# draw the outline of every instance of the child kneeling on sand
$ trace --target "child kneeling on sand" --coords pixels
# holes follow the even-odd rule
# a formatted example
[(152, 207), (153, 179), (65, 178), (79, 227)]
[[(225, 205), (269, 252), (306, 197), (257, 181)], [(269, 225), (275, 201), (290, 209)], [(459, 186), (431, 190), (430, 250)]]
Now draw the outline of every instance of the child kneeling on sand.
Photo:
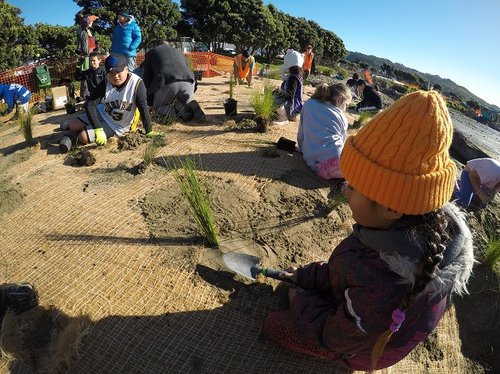
[(277, 121), (273, 121), (272, 124), (277, 125), (285, 125), (290, 120), (295, 122), (303, 107), (302, 92), (303, 88), (302, 67), (304, 59), (303, 55), (298, 52), (292, 50), (288, 50), (284, 57), (284, 63), (280, 70), (284, 73), (288, 70), (288, 74), (282, 83), (279, 89), (274, 92), (275, 101), (278, 106), (277, 112), (278, 116)]
[[(109, 137), (122, 135), (131, 130), (131, 125), (137, 120), (135, 117), (137, 108), (146, 132), (146, 136), (152, 138), (165, 136), (162, 132), (153, 131), (149, 110), (147, 105), (146, 88), (140, 77), (128, 71), (127, 60), (123, 55), (112, 53), (105, 59), (106, 80), (101, 82), (85, 102), (86, 113), (76, 118), (69, 123), (69, 129), (77, 135), (77, 141), (84, 145), (94, 142), (98, 145), (104, 145)], [(61, 152), (68, 152), (71, 148), (73, 139), (68, 136), (64, 136), (60, 143)]]
[(268, 336), (282, 346), (295, 351), (336, 361), (354, 370), (373, 370), (388, 367), (400, 361), (433, 331), (446, 309), (452, 292), (464, 293), (474, 263), (471, 233), (457, 207), (448, 202), (453, 191), (457, 167), (448, 155), (453, 133), (452, 123), (444, 101), (438, 93), (418, 91), (400, 99), (388, 109), (376, 116), (354, 136), (347, 138), (340, 160), (340, 169), (346, 180), (345, 193), (355, 221), (352, 234), (339, 244), (327, 261), (315, 262), (298, 269), (292, 267), (280, 275), (295, 282), (296, 286), (289, 290), (290, 309), (272, 312), (266, 319), (264, 329)]

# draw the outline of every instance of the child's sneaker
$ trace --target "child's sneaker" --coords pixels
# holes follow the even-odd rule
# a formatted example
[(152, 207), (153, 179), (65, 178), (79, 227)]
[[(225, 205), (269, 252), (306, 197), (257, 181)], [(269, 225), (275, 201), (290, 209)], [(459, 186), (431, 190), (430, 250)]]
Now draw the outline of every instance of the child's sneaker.
[(10, 284), (5, 284), (0, 286), (0, 303), (5, 310), (13, 310), (17, 314), (21, 313), (34, 308), (39, 304), (38, 294), (33, 286), (28, 283), (20, 283), (18, 284), (12, 283)]
[(290, 122), (287, 120), (283, 120), (285, 121), (275, 121), (271, 122), (272, 125), (279, 126), (284, 126), (288, 124)]

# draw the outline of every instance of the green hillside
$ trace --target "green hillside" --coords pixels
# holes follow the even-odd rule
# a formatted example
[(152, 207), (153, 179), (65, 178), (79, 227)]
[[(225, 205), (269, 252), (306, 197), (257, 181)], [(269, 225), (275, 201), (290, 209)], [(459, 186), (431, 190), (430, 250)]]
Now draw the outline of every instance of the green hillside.
[(381, 66), (384, 64), (391, 66), (395, 69), (404, 71), (415, 74), (434, 85), (439, 84), (442, 88), (443, 92), (448, 93), (452, 93), (465, 101), (472, 100), (477, 102), (484, 106), (492, 108), (495, 110), (500, 110), (500, 108), (494, 105), (487, 103), (486, 101), (470, 92), (467, 88), (459, 85), (447, 78), (443, 78), (438, 75), (423, 73), (399, 63), (395, 63), (387, 59), (378, 57), (371, 55), (367, 55), (357, 52), (350, 52), (349, 50), (346, 60), (358, 63), (363, 62), (369, 65), (373, 73), (376, 74), (384, 75), (381, 70)]

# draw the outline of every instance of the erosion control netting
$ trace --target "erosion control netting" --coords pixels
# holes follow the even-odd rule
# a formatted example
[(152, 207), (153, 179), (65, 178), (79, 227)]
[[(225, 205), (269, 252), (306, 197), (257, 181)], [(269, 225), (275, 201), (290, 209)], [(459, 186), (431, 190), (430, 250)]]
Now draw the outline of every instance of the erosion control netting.
[[(345, 369), (323, 360), (306, 357), (281, 349), (262, 335), (262, 325), (266, 314), (279, 306), (280, 299), (274, 289), (278, 282), (245, 284), (225, 271), (208, 266), (216, 255), (215, 250), (204, 247), (190, 232), (174, 237), (152, 236), (141, 205), (147, 195), (161, 189), (170, 190), (177, 187), (170, 173), (162, 166), (137, 176), (129, 172), (132, 166), (140, 162), (142, 149), (117, 152), (113, 144), (95, 151), (97, 163), (89, 168), (72, 167), (65, 156), (58, 153), (50, 139), (62, 118), (51, 122), (50, 114), (44, 114), (35, 135), (42, 139), (42, 149), (25, 150), (20, 135), (4, 125), (0, 129), (1, 147), (0, 170), (10, 185), (22, 189), (23, 201), (11, 211), (0, 216), (0, 282), (31, 281), (39, 291), (42, 307), (53, 306), (86, 328), (79, 347), (79, 354), (63, 372), (78, 373), (347, 373)], [(216, 176), (222, 180), (230, 179), (239, 193), (258, 202), (262, 197), (258, 189), (265, 183), (283, 183), (280, 176), (292, 171), (308, 172), (300, 157), (280, 152), (278, 157), (264, 157), (254, 143), (266, 144), (284, 135), (293, 138), (297, 124), (263, 134), (252, 132), (227, 132), (219, 125), (188, 126), (177, 124), (167, 135), (167, 146), (161, 148), (159, 159), (188, 154), (203, 164), (200, 174)], [(459, 373), (463, 366), (453, 309), (439, 326), (437, 338), (441, 347), (448, 346), (455, 354), (424, 363), (412, 355), (386, 372), (401, 373), (440, 372)], [(31, 373), (27, 363), (4, 360), (0, 361), (0, 372)], [(201, 92), (210, 92), (210, 86), (201, 86)]]

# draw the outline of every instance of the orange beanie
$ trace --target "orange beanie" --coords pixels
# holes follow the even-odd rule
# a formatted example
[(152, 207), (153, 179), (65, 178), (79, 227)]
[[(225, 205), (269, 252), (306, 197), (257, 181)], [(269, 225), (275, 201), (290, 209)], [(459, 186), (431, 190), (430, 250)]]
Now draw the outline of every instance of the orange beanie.
[(346, 142), (340, 160), (340, 169), (347, 181), (358, 191), (370, 199), (382, 205), (404, 214), (423, 214), (436, 210), (449, 201), (454, 188), (456, 173), (456, 167), (449, 154), (453, 133), (453, 126), (445, 103), (440, 94), (434, 91), (417, 91), (400, 99), (387, 109), (376, 116), (354, 136), (349, 137)]

